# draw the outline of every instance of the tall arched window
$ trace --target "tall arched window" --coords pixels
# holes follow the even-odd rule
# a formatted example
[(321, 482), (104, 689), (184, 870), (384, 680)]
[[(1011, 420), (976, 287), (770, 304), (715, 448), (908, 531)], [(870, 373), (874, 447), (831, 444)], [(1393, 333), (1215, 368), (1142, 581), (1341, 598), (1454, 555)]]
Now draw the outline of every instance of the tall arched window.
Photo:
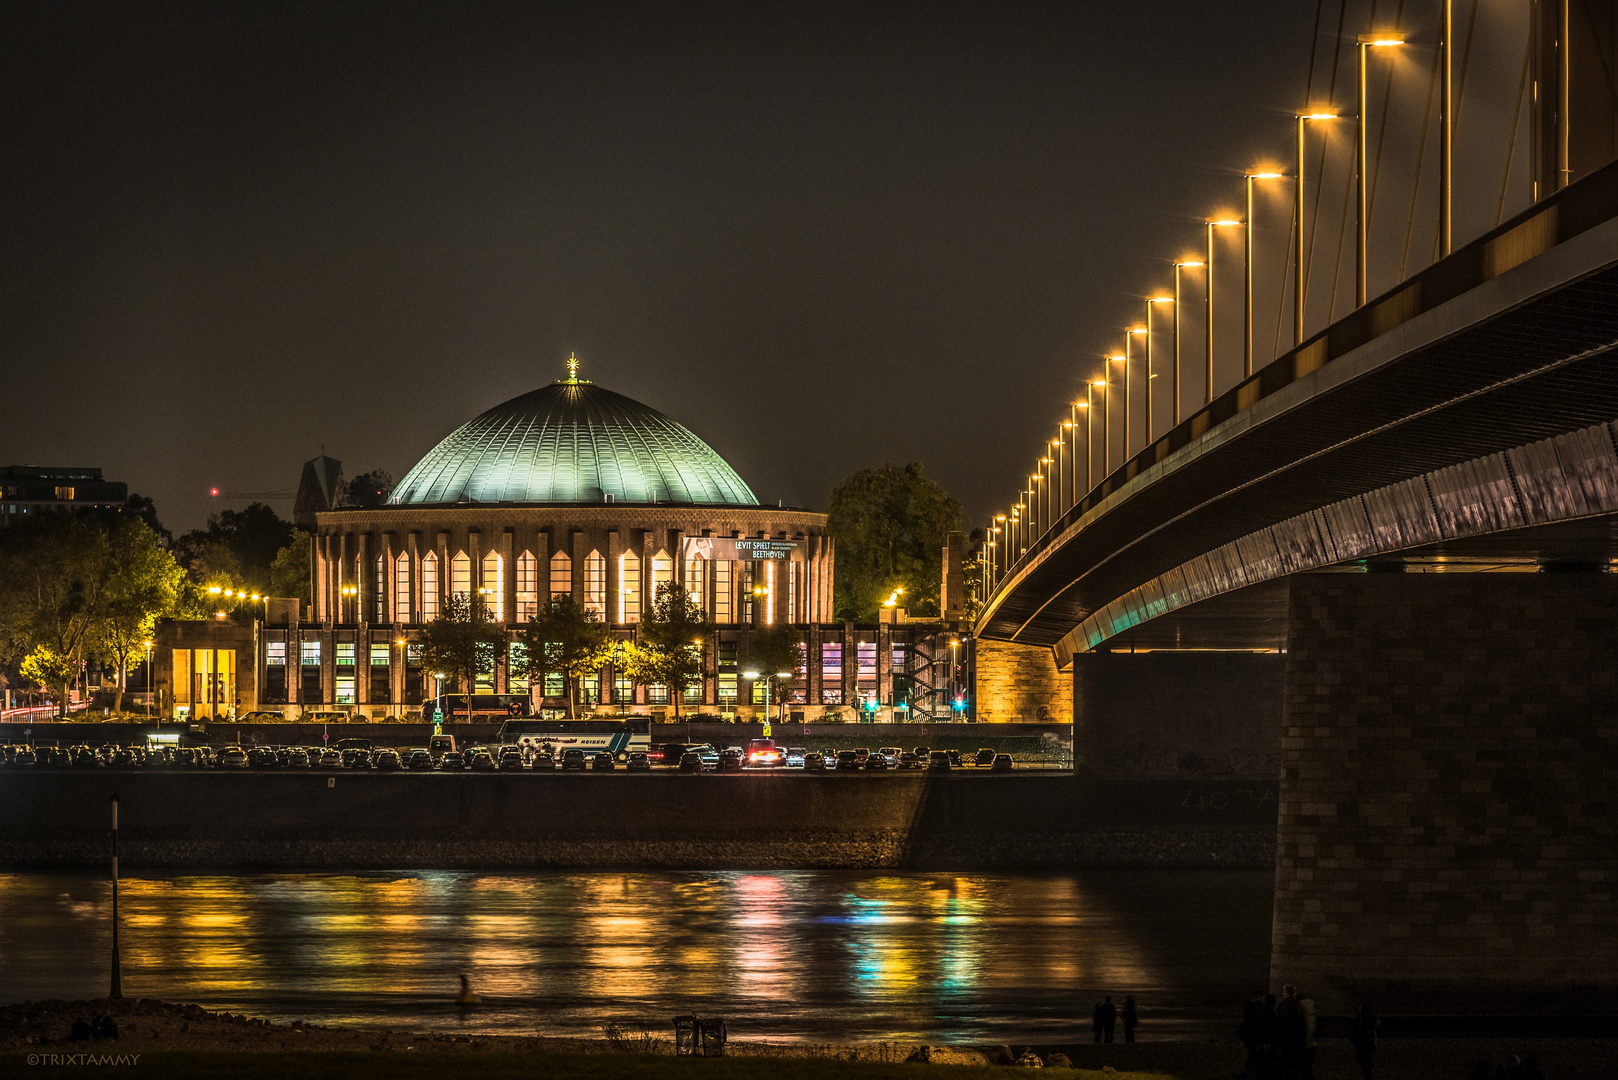
[(618, 623), (635, 623), (640, 621), (641, 605), (640, 558), (632, 551), (627, 551), (621, 556), (618, 576), (619, 584)]
[(564, 552), (559, 551), (551, 557), (549, 575), (550, 582), (549, 590), (552, 599), (560, 595), (571, 596), (573, 592), (571, 558)]
[(440, 595), (439, 572), (439, 563), (435, 552), (429, 551), (422, 557), (422, 590), (421, 621), (425, 623), (437, 619), (439, 612)]
[(539, 592), (537, 559), (529, 551), (525, 550), (517, 558), (516, 605), (516, 621), (520, 623), (530, 621), (537, 615)]
[(471, 568), (471, 560), (464, 551), (457, 553), (451, 560), (451, 570), (450, 591), (451, 595), (459, 595), (469, 600), (472, 593)]
[(712, 618), (716, 623), (729, 624), (733, 621), (732, 592), (733, 585), (732, 574), (733, 561), (729, 560), (714, 560), (712, 567), (712, 574), (714, 581)]
[(653, 556), (652, 563), (651, 600), (655, 603), (663, 586), (671, 583), (673, 578), (673, 561), (665, 550), (660, 550)]
[(504, 622), (503, 558), (497, 553), (490, 551), (482, 561), (482, 583), (480, 593), (483, 603), (495, 622)]
[(396, 561), (395, 571), (394, 621), (402, 624), (411, 622), (411, 568), (409, 552), (402, 552)]
[(380, 552), (376, 558), (374, 566), (372, 608), (373, 616), (371, 620), (378, 623), (387, 622), (386, 587), (386, 559)]
[(585, 560), (585, 592), (584, 603), (586, 607), (596, 612), (603, 620), (609, 616), (606, 610), (606, 561), (597, 550), (592, 550)]
[(694, 557), (686, 560), (684, 585), (687, 594), (694, 603), (705, 610), (708, 608), (705, 589), (705, 560), (700, 557)]

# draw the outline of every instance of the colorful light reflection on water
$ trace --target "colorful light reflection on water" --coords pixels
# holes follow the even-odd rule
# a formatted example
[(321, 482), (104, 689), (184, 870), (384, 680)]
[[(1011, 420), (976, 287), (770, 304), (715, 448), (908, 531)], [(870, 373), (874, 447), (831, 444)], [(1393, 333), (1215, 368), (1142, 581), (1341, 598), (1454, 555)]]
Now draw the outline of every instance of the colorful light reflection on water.
[[(827, 1041), (888, 1038), (997, 1042), (1080, 1039), (1091, 1002), (1101, 993), (1137, 995), (1150, 1032), (1221, 1030), (1247, 990), (1264, 984), (1272, 877), (1267, 872), (1118, 872), (1071, 875), (906, 874), (806, 872), (472, 874), (449, 872), (155, 876), (124, 879), (120, 893), (125, 994), (198, 1002), (212, 1008), (329, 1024), (593, 1036), (607, 1020), (638, 1021), (660, 1030), (676, 1012), (726, 1017), (740, 1037)], [(98, 996), (106, 990), (108, 884), (89, 874), (0, 874), (0, 984), (7, 999)], [(463, 971), (486, 1003), (465, 1013), (452, 1004)]]

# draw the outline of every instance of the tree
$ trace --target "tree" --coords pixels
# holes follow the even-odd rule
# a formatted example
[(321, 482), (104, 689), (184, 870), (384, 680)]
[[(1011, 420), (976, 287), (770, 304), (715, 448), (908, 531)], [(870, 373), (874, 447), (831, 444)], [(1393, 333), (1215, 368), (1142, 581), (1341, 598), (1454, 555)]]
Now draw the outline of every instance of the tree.
[(132, 516), (117, 519), (108, 535), (109, 574), (102, 618), (92, 634), (91, 649), (114, 668), (117, 674), (113, 711), (121, 711), (131, 658), (142, 653), (159, 617), (174, 612), (180, 603), (185, 588), (185, 573), (143, 518)]
[(712, 671), (706, 664), (701, 644), (715, 629), (703, 610), (682, 587), (673, 583), (664, 583), (658, 587), (656, 598), (642, 621), (638, 643), (624, 654), (623, 669), (634, 682), (665, 685), (673, 698), (677, 719), (686, 688), (711, 675)]
[[(36, 657), (41, 646), (76, 672), (86, 647), (102, 619), (112, 568), (107, 535), (92, 515), (44, 515), (0, 529), (0, 593), (5, 594), (0, 610), (11, 625), (10, 632)], [(65, 693), (58, 706), (65, 717), (67, 700)], [(35, 668), (46, 660), (36, 659)]]
[(58, 716), (66, 716), (69, 686), (77, 674), (78, 666), (71, 658), (57, 651), (50, 646), (41, 644), (35, 647), (22, 662), (20, 669), (21, 675), (58, 694)]
[(524, 672), (532, 685), (542, 686), (547, 675), (560, 675), (564, 680), (570, 719), (576, 715), (577, 683), (583, 676), (599, 669), (613, 659), (619, 644), (593, 609), (585, 607), (569, 594), (558, 593), (532, 620), (522, 625), (520, 636), (524, 657)]
[(495, 622), (480, 598), (454, 593), (449, 598), (439, 618), (425, 625), (418, 638), (421, 649), (421, 659), (425, 669), (449, 677), (451, 685), (462, 684), (467, 695), (472, 695), (477, 677), (492, 672), (500, 649), (507, 642), (504, 628)]
[(278, 597), (299, 599), (306, 608), (312, 605), (311, 534), (304, 530), (295, 530), (292, 541), (278, 551), (270, 567), (269, 595)]
[[(774, 704), (785, 704), (797, 680), (797, 673), (803, 667), (805, 654), (797, 629), (786, 623), (755, 628), (748, 643), (746, 662), (748, 669), (757, 671), (761, 677), (771, 676), (771, 696)], [(782, 672), (792, 673), (784, 678)]]
[(194, 579), (200, 581), (212, 574), (223, 574), (235, 581), (245, 582), (252, 591), (263, 592), (268, 589), (271, 567), (278, 553), (294, 540), (295, 528), (264, 503), (254, 502), (242, 510), (225, 510), (210, 516), (208, 529), (191, 531), (181, 536), (175, 543), (176, 555)]
[(949, 532), (960, 527), (965, 515), (961, 503), (924, 475), (919, 461), (900, 467), (888, 464), (852, 474), (831, 491), (827, 526), (836, 543), (834, 607), (841, 618), (872, 622), (884, 601), (902, 588), (906, 607), (919, 615), (938, 615), (942, 571), (941, 552)]
[(337, 504), (344, 507), (378, 507), (386, 503), (393, 489), (393, 481), (390, 473), (382, 468), (370, 472), (359, 474), (345, 484)]

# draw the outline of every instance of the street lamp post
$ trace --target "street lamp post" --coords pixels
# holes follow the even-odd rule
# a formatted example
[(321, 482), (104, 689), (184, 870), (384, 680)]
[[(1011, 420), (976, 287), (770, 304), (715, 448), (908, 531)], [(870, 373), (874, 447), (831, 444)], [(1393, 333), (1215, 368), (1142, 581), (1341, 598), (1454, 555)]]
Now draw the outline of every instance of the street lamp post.
[[(1127, 462), (1133, 455), (1131, 436), (1131, 415), (1134, 408), (1130, 373), (1133, 366), (1132, 351), (1132, 343), (1135, 336), (1149, 333), (1145, 328), (1131, 328), (1126, 331), (1124, 360), (1125, 376), (1125, 402), (1124, 451), (1123, 460)], [(1149, 397), (1148, 398), (1148, 424), (1149, 422)], [(1149, 385), (1146, 390), (1149, 395)]]
[(1205, 278), (1205, 298), (1206, 312), (1205, 335), (1206, 356), (1205, 365), (1205, 404), (1211, 404), (1213, 395), (1214, 353), (1214, 307), (1213, 302), (1214, 228), (1242, 225), (1243, 222), (1225, 219), (1207, 221), (1207, 254)]
[(1441, 89), (1440, 102), (1441, 138), (1439, 167), (1440, 175), (1440, 257), (1448, 256), (1452, 250), (1452, 210), (1454, 103), (1452, 95), (1453, 17), (1453, 0), (1444, 0), (1443, 6), (1440, 48), (1441, 52)]
[(1253, 315), (1254, 219), (1253, 180), (1281, 178), (1284, 174), (1273, 172), (1259, 172), (1245, 174), (1245, 202), (1246, 214), (1245, 247), (1244, 320), (1244, 376), (1252, 376), (1254, 369), (1254, 319)]
[(1179, 314), (1181, 310), (1181, 272), (1183, 268), (1205, 268), (1205, 264), (1199, 261), (1178, 261), (1173, 264), (1174, 270), (1174, 314), (1171, 326), (1173, 366), (1173, 423), (1176, 427), (1182, 421), (1182, 397), (1181, 388), (1182, 376)]
[(1147, 418), (1147, 444), (1151, 443), (1155, 437), (1154, 388), (1151, 381), (1158, 376), (1153, 370), (1153, 348), (1152, 323), (1153, 305), (1161, 303), (1173, 303), (1173, 297), (1154, 297), (1146, 299)]
[(1367, 298), (1368, 275), (1369, 185), (1367, 184), (1368, 142), (1367, 108), (1368, 104), (1367, 49), (1399, 46), (1405, 44), (1403, 36), (1395, 33), (1362, 34), (1358, 40), (1358, 133), (1355, 176), (1356, 180), (1357, 230), (1356, 237), (1356, 307), (1363, 306)]
[(153, 642), (149, 639), (144, 642), (146, 657), (145, 669), (147, 686), (146, 691), (146, 710), (150, 721), (155, 714), (159, 728), (162, 716), (154, 710), (152, 700), (152, 652)]
[(1297, 131), (1296, 183), (1295, 188), (1296, 245), (1294, 272), (1294, 346), (1302, 345), (1305, 311), (1306, 252), (1305, 235), (1305, 124), (1309, 121), (1324, 121), (1338, 118), (1336, 113), (1309, 113), (1296, 115)]

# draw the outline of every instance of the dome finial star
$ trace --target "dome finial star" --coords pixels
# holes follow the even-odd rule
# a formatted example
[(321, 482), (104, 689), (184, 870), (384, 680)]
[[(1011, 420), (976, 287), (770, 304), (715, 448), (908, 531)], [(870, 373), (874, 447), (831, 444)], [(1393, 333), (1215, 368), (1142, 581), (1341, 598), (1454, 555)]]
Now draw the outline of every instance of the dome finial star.
[(579, 363), (575, 353), (571, 353), (567, 365), (569, 373), (569, 382), (576, 382)]

